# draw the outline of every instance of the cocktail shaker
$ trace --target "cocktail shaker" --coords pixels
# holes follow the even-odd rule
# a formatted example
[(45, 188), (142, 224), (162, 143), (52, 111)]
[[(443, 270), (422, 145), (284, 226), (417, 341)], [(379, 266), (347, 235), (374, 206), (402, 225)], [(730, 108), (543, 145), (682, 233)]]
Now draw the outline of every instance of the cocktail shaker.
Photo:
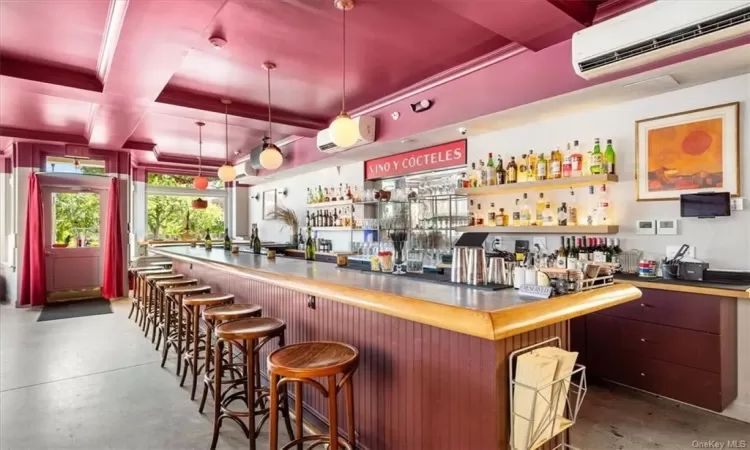
[(473, 247), (468, 249), (468, 270), (467, 274), (468, 280), (468, 284), (473, 285), (483, 285), (487, 284), (487, 268), (484, 248), (478, 247)]
[(451, 275), (451, 281), (455, 283), (468, 283), (468, 249), (465, 247), (454, 247), (453, 252)]

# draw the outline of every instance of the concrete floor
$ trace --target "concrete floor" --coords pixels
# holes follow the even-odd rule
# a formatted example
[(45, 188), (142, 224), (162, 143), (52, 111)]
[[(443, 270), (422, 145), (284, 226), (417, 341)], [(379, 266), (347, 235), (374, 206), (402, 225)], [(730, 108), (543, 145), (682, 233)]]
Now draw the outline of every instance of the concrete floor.
[[(115, 302), (113, 314), (50, 321), (37, 323), (38, 311), (17, 309), (9, 305), (0, 305), (0, 449), (208, 449), (211, 439), (213, 413), (197, 414), (197, 402), (190, 401), (187, 389), (179, 387), (172, 360), (164, 370), (159, 366), (160, 356), (132, 321), (126, 319), (130, 302)], [(573, 443), (579, 448), (592, 450), (689, 449), (694, 441), (750, 439), (750, 425), (663, 399), (619, 387), (590, 386), (579, 420), (572, 432)], [(227, 420), (222, 428), (218, 449), (247, 448), (247, 441), (237, 425)], [(260, 440), (259, 449), (267, 448), (265, 431)]]

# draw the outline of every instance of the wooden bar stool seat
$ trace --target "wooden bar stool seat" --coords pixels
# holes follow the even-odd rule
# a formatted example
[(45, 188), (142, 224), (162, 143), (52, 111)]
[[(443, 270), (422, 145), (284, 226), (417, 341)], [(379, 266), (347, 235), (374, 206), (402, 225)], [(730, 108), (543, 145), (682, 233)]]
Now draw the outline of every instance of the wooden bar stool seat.
[(188, 296), (183, 299), (183, 305), (185, 309), (187, 328), (189, 331), (186, 342), (186, 350), (183, 355), (184, 366), (180, 386), (183, 386), (189, 369), (192, 375), (191, 400), (194, 400), (196, 391), (198, 374), (203, 370), (204, 364), (199, 365), (199, 360), (203, 360), (207, 347), (203, 345), (201, 338), (205, 338), (205, 333), (201, 333), (199, 325), (201, 317), (202, 310), (208, 307), (232, 304), (234, 301), (234, 295), (225, 293), (205, 293)]
[[(287, 383), (294, 383), (295, 396), (296, 438), (281, 449), (286, 450), (295, 447), (301, 449), (304, 442), (315, 441), (314, 446), (320, 443), (327, 443), (330, 450), (337, 450), (342, 447), (348, 450), (354, 450), (356, 446), (356, 437), (355, 433), (352, 377), (359, 365), (359, 351), (346, 343), (322, 341), (295, 344), (277, 349), (268, 356), (268, 369), (270, 376), (270, 450), (278, 450), (278, 398), (276, 392), (286, 388)], [(319, 435), (303, 436), (302, 384), (309, 384), (322, 393), (329, 400), (329, 435)], [(346, 440), (339, 436), (338, 425), (337, 395), (343, 388), (345, 392), (345, 400), (347, 423), (347, 433)], [(313, 379), (327, 377), (327, 387)], [(337, 381), (338, 374), (342, 377)]]
[(211, 287), (206, 285), (195, 285), (178, 286), (170, 287), (164, 290), (165, 296), (166, 314), (164, 328), (164, 345), (161, 366), (164, 367), (167, 359), (170, 348), (173, 348), (177, 354), (176, 371), (177, 375), (181, 374), (182, 360), (186, 345), (190, 341), (186, 340), (191, 330), (185, 320), (183, 300), (186, 296), (208, 293), (211, 291)]
[(133, 275), (134, 279), (133, 296), (131, 300), (131, 309), (128, 318), (132, 317), (134, 311), (136, 314), (134, 320), (136, 323), (143, 324), (143, 319), (141, 316), (142, 307), (141, 306), (146, 294), (146, 287), (145, 276), (149, 274), (168, 274), (172, 271), (161, 268), (151, 267), (145, 266), (147, 267), (138, 267), (130, 269), (130, 271)]
[[(213, 399), (214, 376), (214, 372), (211, 366), (214, 357), (213, 352), (213, 334), (216, 326), (220, 325), (223, 321), (235, 320), (254, 317), (260, 317), (262, 313), (262, 307), (252, 304), (228, 304), (228, 305), (208, 307), (203, 310), (203, 318), (205, 326), (205, 344), (206, 351), (205, 370), (203, 380), (203, 391), (199, 411), (202, 415), (209, 390)], [(235, 368), (233, 353), (233, 346), (231, 342), (227, 344), (226, 359), (223, 365), (223, 372), (229, 372), (233, 381), (237, 372)], [(258, 371), (256, 383), (260, 386), (260, 371)]]
[[(290, 437), (293, 432), (288, 407), (286, 390), (272, 392), (260, 385), (258, 374), (260, 373), (259, 355), (262, 348), (273, 339), (278, 339), (278, 345), (283, 347), (286, 324), (278, 319), (267, 317), (254, 317), (223, 322), (214, 329), (217, 338), (214, 350), (214, 429), (211, 450), (215, 449), (222, 421), (228, 418), (238, 423), (248, 437), (250, 450), (256, 450), (256, 440), (264, 423), (268, 419), (269, 411), (266, 403), (270, 396), (277, 395), (270, 400), (278, 405), (280, 396), (282, 401), (282, 410)], [(243, 377), (229, 381), (223, 387), (224, 360), (223, 362), (224, 347), (225, 343), (230, 343), (239, 349), (244, 358)], [(238, 400), (244, 401), (246, 407), (242, 410), (233, 409), (232, 404)], [(261, 416), (260, 420), (256, 425), (256, 416)], [(248, 425), (243, 422), (243, 418), (248, 418)]]
[(164, 338), (167, 318), (169, 318), (172, 323), (170, 327), (174, 326), (175, 318), (176, 316), (169, 314), (170, 310), (165, 290), (169, 288), (188, 286), (194, 286), (198, 284), (198, 279), (185, 279), (183, 274), (182, 278), (170, 280), (157, 280), (154, 284), (160, 311), (157, 329), (158, 333), (158, 336), (156, 340), (156, 350), (158, 351)]
[(171, 272), (167, 273), (155, 274), (149, 273), (145, 275), (147, 294), (144, 301), (145, 321), (144, 337), (148, 335), (149, 331), (152, 331), (152, 343), (155, 342), (156, 333), (162, 301), (161, 300), (161, 295), (156, 286), (156, 282), (162, 281), (181, 280), (185, 276), (181, 274), (176, 274)]

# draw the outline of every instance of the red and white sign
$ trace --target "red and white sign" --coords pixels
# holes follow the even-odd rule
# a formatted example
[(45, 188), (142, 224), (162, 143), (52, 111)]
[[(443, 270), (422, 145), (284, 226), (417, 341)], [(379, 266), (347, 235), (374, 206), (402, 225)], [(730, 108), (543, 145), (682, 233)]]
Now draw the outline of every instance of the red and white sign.
[(413, 173), (465, 165), (467, 160), (467, 140), (461, 140), (404, 153), (371, 160), (365, 162), (365, 180), (371, 180)]

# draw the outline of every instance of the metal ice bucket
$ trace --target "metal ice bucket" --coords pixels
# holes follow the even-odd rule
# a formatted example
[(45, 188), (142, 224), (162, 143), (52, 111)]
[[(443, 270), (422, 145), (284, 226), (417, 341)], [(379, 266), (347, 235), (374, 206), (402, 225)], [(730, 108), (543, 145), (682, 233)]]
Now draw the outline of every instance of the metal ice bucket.
[(487, 282), (493, 284), (507, 284), (506, 265), (504, 258), (498, 257), (490, 257), (489, 260), (489, 264), (487, 278)]
[(473, 247), (468, 249), (468, 270), (467, 272), (468, 284), (473, 285), (482, 285), (487, 284), (487, 268), (484, 248), (478, 247)]
[(453, 252), (451, 275), (451, 281), (455, 283), (467, 283), (468, 279), (467, 274), (468, 270), (468, 248), (464, 247), (454, 247)]

